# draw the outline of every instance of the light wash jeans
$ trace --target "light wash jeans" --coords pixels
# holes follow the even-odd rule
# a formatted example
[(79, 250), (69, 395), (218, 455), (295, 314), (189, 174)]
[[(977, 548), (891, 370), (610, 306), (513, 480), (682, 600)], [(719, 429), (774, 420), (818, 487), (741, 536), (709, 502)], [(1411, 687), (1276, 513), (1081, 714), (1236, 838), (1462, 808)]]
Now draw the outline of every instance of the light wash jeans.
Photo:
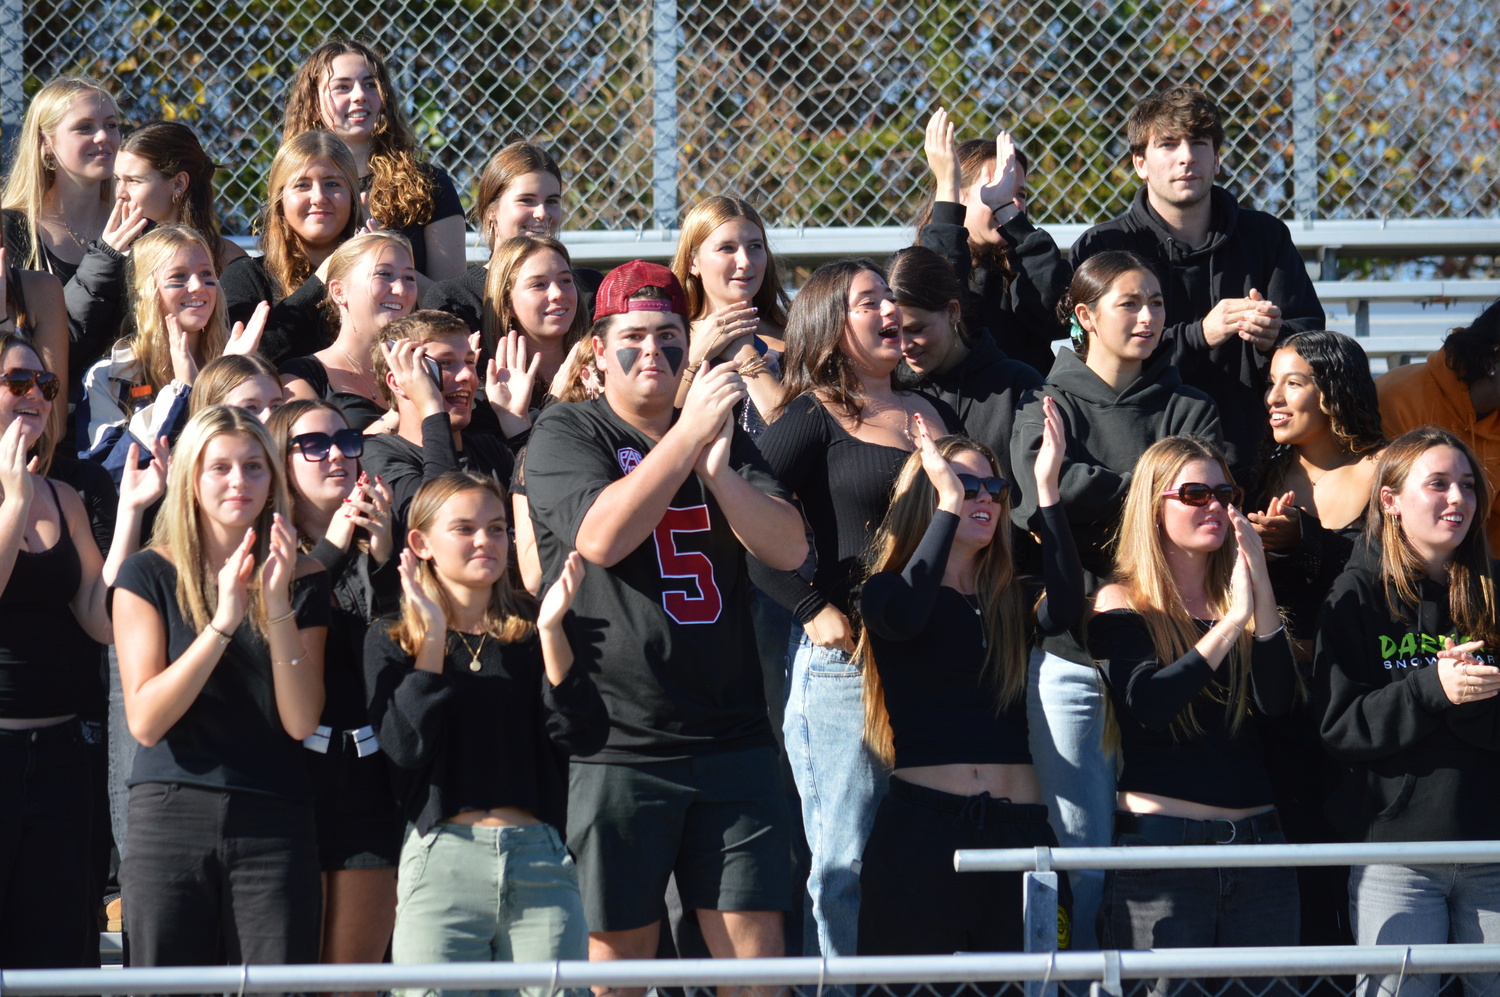
[(863, 743), (862, 674), (843, 651), (814, 646), (799, 626), (793, 628), (790, 641), (791, 669), (784, 723), (785, 747), (799, 794), (811, 861), (807, 890), (813, 918), (804, 920), (804, 954), (831, 957), (856, 955), (861, 857), (880, 801), (887, 789), (889, 771)]
[[(1116, 800), (1116, 771), (1114, 759), (1105, 754), (1103, 743), (1106, 697), (1097, 668), (1036, 649), (1031, 654), (1027, 688), (1027, 710), (1030, 750), (1052, 826), (1061, 846), (1107, 847), (1111, 844)], [(1096, 921), (1104, 883), (1103, 871), (1085, 870), (1068, 872), (1073, 897), (1072, 950), (1098, 949)]]
[[(1352, 867), (1349, 886), (1351, 915), (1356, 945), (1407, 945), (1500, 942), (1500, 864), (1412, 866), (1378, 865)], [(1398, 975), (1358, 977), (1356, 997), (1386, 997), (1397, 992)], [(1500, 995), (1500, 978), (1494, 973), (1471, 973), (1463, 976), (1467, 997)], [(1438, 992), (1438, 975), (1408, 975), (1399, 983), (1403, 997), (1432, 997)]]
[[(411, 827), (401, 852), (392, 957), (394, 963), (415, 964), (497, 961), (507, 962), (546, 962), (588, 959), (588, 929), (573, 863), (556, 829), (546, 823), (527, 827), (503, 827), (439, 824), (424, 836)], [(437, 993), (430, 991), (405, 991), (406, 995)], [(449, 990), (448, 997), (466, 992)]]

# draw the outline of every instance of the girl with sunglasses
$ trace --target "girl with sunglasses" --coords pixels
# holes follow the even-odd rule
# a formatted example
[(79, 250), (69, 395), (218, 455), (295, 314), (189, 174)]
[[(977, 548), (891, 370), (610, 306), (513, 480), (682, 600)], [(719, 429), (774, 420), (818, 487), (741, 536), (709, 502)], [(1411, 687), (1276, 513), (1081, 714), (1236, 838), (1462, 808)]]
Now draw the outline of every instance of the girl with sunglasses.
[(298, 552), (281, 457), (261, 423), (243, 409), (214, 405), (190, 419), (173, 451), (166, 499), (149, 548), (130, 559), (119, 573), (113, 604), (121, 679), (129, 731), (139, 743), (130, 780), (129, 839), (120, 874), (125, 909), (129, 911), (132, 963), (145, 966), (310, 963), (318, 959), (321, 898), (310, 789), (300, 741), (314, 734), (324, 703), (322, 666), (331, 595), (327, 575), (316, 561)]
[[(919, 420), (916, 451), (903, 465), (893, 500), (865, 562), (870, 572), (859, 601), (865, 632), (858, 653), (865, 684), (865, 738), (893, 769), (888, 794), (882, 802), (862, 858), (859, 954), (940, 954), (958, 951), (1021, 951), (1024, 946), (1020, 874), (958, 875), (952, 867), (954, 849), (1055, 846), (1028, 748), (1024, 689), (1033, 631), (1056, 632), (1077, 624), (1084, 609), (1082, 577), (1068, 524), (1058, 503), (1057, 478), (1063, 451), (1061, 420), (1054, 402), (1044, 404), (1045, 436), (1034, 467), (1043, 511), (1043, 585), (1022, 579), (1010, 555), (1008, 518), (1011, 484), (1000, 475), (998, 459), (987, 447), (956, 435), (933, 441)], [(1058, 942), (1066, 948), (1069, 934), (1064, 902)]]
[(396, 867), (405, 823), (396, 806), (388, 769), (366, 711), (363, 663), (365, 633), (372, 621), (397, 607), (399, 584), (393, 552), (390, 493), (379, 478), (360, 472), (365, 437), (351, 427), (338, 407), (324, 400), (296, 400), (287, 403), (270, 416), (268, 430), (285, 463), (299, 545), (324, 567), (334, 592), (324, 671), (325, 704), (316, 734), (306, 742), (305, 758), (312, 782), (325, 901), (322, 954), (327, 963), (368, 963), (382, 960), (394, 926)]
[(91, 846), (94, 772), (79, 717), (89, 684), (98, 685), (99, 654), (61, 653), (60, 637), (81, 628), (93, 642), (111, 644), (114, 633), (104, 600), (124, 560), (136, 548), (143, 509), (161, 494), (167, 453), (159, 447), (149, 467), (137, 470), (133, 459), (122, 483), (109, 559), (101, 558), (83, 501), (73, 487), (45, 476), (53, 450), (49, 427), (53, 407), (60, 394), (61, 378), (44, 369), (33, 346), (13, 334), (0, 334), (0, 550), (0, 927), (0, 965), (6, 968), (98, 966), (97, 892), (93, 892)]
[(370, 627), (364, 658), (372, 722), (391, 761), (399, 800), (410, 825), (401, 854), (393, 960), (398, 963), (509, 961), (522, 962), (588, 958), (589, 935), (576, 874), (561, 835), (566, 823), (569, 757), (597, 753), (608, 737), (609, 719), (597, 689), (584, 668), (573, 668), (574, 656), (562, 624), (585, 573), (582, 557), (573, 552), (539, 604), (511, 586), (507, 570), (507, 521), (504, 491), (492, 478), (450, 471), (422, 484), (411, 504), (406, 548), (400, 554), (401, 615)]
[(364, 431), (388, 412), (375, 376), (373, 358), (387, 326), (413, 311), (417, 298), (416, 274), (409, 241), (400, 233), (381, 231), (358, 235), (341, 245), (329, 259), (326, 273), (327, 299), (325, 307), (339, 330), (333, 343), (313, 354), (284, 360), (280, 365), (282, 383), (290, 399), (323, 399), (339, 406), (354, 429)]
[[(1111, 541), (1138, 458), (1155, 440), (1184, 432), (1219, 439), (1218, 411), (1207, 395), (1183, 384), (1167, 350), (1158, 350), (1165, 313), (1158, 279), (1145, 261), (1131, 253), (1109, 252), (1091, 258), (1077, 269), (1057, 313), (1073, 327), (1073, 349), (1061, 350), (1043, 386), (1027, 393), (1016, 417), (1011, 465), (1020, 487), (1011, 517), (1018, 528), (1039, 535), (1043, 525), (1032, 469), (1044, 436), (1044, 397), (1053, 399), (1062, 415), (1066, 446), (1058, 487), (1062, 509), (1074, 533), (1085, 574), (1085, 593), (1091, 597), (1114, 570)], [(1044, 638), (1032, 656), (1027, 690), (1031, 753), (1054, 829), (1063, 845), (1108, 846), (1115, 803), (1115, 763), (1105, 749), (1105, 699), (1080, 627)], [(1103, 877), (1098, 871), (1069, 872), (1074, 902), (1074, 948), (1095, 948), (1094, 923)]]
[[(1260, 539), (1240, 509), (1242, 497), (1217, 446), (1196, 437), (1174, 435), (1149, 446), (1134, 469), (1121, 518), (1114, 580), (1099, 591), (1089, 629), (1089, 650), (1102, 665), (1118, 731), (1121, 760), (1113, 842), (1116, 846), (1285, 843), (1251, 714), (1280, 715), (1291, 707), (1297, 686), (1292, 651), (1278, 610)], [(1299, 916), (1297, 881), (1293, 869), (1168, 868), (1106, 873), (1100, 918), (1101, 944), (1110, 949), (1297, 944)]]

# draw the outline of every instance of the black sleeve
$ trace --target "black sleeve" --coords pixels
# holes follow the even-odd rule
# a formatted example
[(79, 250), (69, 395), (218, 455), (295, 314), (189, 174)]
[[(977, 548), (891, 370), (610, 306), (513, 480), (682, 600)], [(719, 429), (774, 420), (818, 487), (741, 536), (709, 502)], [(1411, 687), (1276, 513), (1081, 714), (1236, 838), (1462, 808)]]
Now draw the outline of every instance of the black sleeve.
[[(1058, 410), (1064, 422), (1065, 452), (1058, 483), (1060, 505), (1070, 522), (1091, 524), (1113, 520), (1122, 506), (1131, 480), (1130, 471), (1118, 472), (1094, 461), (1081, 442), (1080, 427), (1072, 425), (1070, 407), (1059, 400)], [(1043, 521), (1038, 509), (1034, 467), (1044, 431), (1043, 397), (1047, 392), (1045, 387), (1024, 393), (1016, 418), (1012, 445), (1011, 462), (1020, 497), (1013, 507), (1012, 519), (1020, 529), (1040, 533)]]
[(1296, 664), (1289, 636), (1283, 631), (1266, 640), (1252, 639), (1251, 664), (1252, 689), (1257, 709), (1264, 715), (1270, 717), (1284, 716), (1290, 712), (1295, 702), (1297, 691)]
[[(815, 397), (809, 394), (800, 397), (789, 404), (778, 419), (764, 431), (757, 442), (770, 470), (790, 493), (798, 496), (816, 474), (828, 475), (826, 455), (830, 439), (828, 419)], [(782, 571), (769, 568), (752, 557), (746, 561), (752, 581), (804, 624), (812, 620), (830, 600), (795, 571)]]
[(1384, 596), (1360, 572), (1348, 571), (1341, 576), (1320, 613), (1315, 650), (1315, 673), (1328, 681), (1321, 730), (1325, 746), (1337, 757), (1350, 762), (1369, 761), (1397, 754), (1419, 743), (1441, 725), (1450, 703), (1443, 692), (1435, 666), (1416, 669), (1402, 681), (1382, 666), (1379, 635), (1372, 626), (1385, 605)]
[(454, 692), (447, 677), (415, 668), (414, 662), (391, 637), (387, 628), (392, 620), (384, 619), (373, 623), (366, 635), (364, 662), (370, 721), (377, 734), (382, 749), (396, 766), (405, 769), (420, 769), (429, 763), (442, 739), (444, 708)]
[[(930, 222), (918, 233), (918, 244), (944, 257), (967, 295), (972, 261), (972, 257), (968, 242), (968, 231), (964, 223), (967, 208), (961, 203), (945, 201), (934, 201)], [(969, 311), (966, 301), (965, 312)]]
[(430, 182), (433, 207), (428, 223), (450, 217), (463, 215), (464, 211), (460, 197), (451, 177), (444, 169), (430, 163), (426, 165)]
[(884, 571), (874, 574), (865, 583), (860, 598), (860, 614), (865, 626), (877, 636), (893, 641), (906, 641), (918, 637), (927, 625), (942, 579), (959, 521), (958, 515), (937, 509), (916, 549), (901, 572)]
[(336, 577), (341, 575), (350, 558), (351, 551), (339, 548), (328, 540), (325, 536), (319, 540), (308, 554), (320, 563), (330, 575)]
[(327, 572), (320, 570), (303, 575), (295, 579), (292, 586), (292, 609), (297, 627), (301, 629), (330, 626), (332, 618), (331, 602), (332, 598), (331, 580)]
[(1045, 592), (1037, 609), (1038, 628), (1043, 634), (1054, 635), (1071, 629), (1082, 621), (1085, 609), (1084, 576), (1071, 527), (1061, 504), (1040, 508), (1040, 534)]
[(277, 366), (278, 374), (292, 377), (305, 381), (321, 399), (328, 397), (330, 384), (326, 368), (315, 356), (308, 355), (284, 359)]
[(75, 274), (64, 287), (64, 297), (69, 324), (70, 342), (68, 361), (70, 382), (78, 383), (86, 370), (105, 355), (114, 341), (119, 338), (128, 295), (126, 284), (126, 257), (98, 239), (91, 243)]
[(1011, 246), (1013, 255), (1018, 265), (1009, 290), (1009, 303), (1014, 322), (1013, 335), (1049, 348), (1052, 341), (1067, 336), (1065, 325), (1058, 320), (1056, 310), (1071, 281), (1073, 268), (1060, 252), (1054, 240), (1044, 229), (1035, 228), (1023, 211), (1002, 225), (1001, 232)]
[(404, 524), (410, 505), (422, 483), (447, 471), (460, 469), (453, 443), (450, 420), (446, 411), (424, 418), (421, 425), (423, 438), (420, 462), (394, 441), (390, 444), (382, 444), (379, 436), (368, 438), (364, 463), (368, 472), (383, 479), (391, 493), (393, 521)]
[(605, 704), (585, 669), (574, 666), (558, 686), (552, 686), (543, 671), (542, 697), (547, 713), (546, 729), (552, 742), (558, 749), (576, 757), (584, 757), (595, 754), (605, 746), (609, 732), (609, 718)]
[[(1304, 261), (1293, 240), (1286, 224), (1273, 216), (1265, 216), (1274, 230), (1271, 241), (1275, 244), (1276, 261), (1265, 287), (1259, 289), (1263, 296), (1281, 309), (1283, 325), (1277, 342), (1299, 332), (1325, 329), (1326, 317)], [(1268, 364), (1269, 354), (1263, 354)]]
[(1160, 662), (1145, 623), (1138, 614), (1127, 610), (1114, 610), (1094, 616), (1089, 625), (1089, 651), (1094, 658), (1107, 661), (1107, 675), (1110, 685), (1134, 718), (1149, 730), (1166, 731), (1177, 716), (1214, 678), (1214, 670), (1205, 657), (1195, 649), (1191, 649), (1175, 661), (1165, 664)]
[(1444, 712), (1444, 721), (1455, 737), (1477, 748), (1493, 752), (1500, 751), (1500, 698), (1493, 698), (1457, 705)]

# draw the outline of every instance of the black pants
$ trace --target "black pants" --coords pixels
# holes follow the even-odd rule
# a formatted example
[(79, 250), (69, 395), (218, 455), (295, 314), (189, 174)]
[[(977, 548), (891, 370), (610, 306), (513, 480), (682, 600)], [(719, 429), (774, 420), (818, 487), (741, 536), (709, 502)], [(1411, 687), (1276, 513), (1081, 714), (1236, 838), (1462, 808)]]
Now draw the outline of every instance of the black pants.
[(98, 935), (93, 912), (99, 897), (90, 897), (91, 875), (89, 858), (92, 812), (92, 787), (89, 760), (78, 720), (50, 727), (20, 731), (0, 730), (0, 969), (98, 967)]
[(149, 782), (130, 789), (129, 846), (120, 871), (132, 966), (237, 964), (311, 964), (319, 960), (321, 917), (321, 886), (312, 805), (262, 794)]
[[(864, 852), (860, 874), (859, 954), (950, 954), (956, 952), (1022, 951), (1024, 945), (1021, 872), (957, 874), (953, 865), (954, 850), (962, 848), (1013, 848), (1057, 845), (1057, 840), (1048, 823), (1046, 806), (1014, 804), (985, 795), (965, 797), (920, 787), (893, 776), (888, 794), (880, 805)], [(1065, 877), (1059, 877), (1059, 937), (1065, 942), (1071, 898)]]

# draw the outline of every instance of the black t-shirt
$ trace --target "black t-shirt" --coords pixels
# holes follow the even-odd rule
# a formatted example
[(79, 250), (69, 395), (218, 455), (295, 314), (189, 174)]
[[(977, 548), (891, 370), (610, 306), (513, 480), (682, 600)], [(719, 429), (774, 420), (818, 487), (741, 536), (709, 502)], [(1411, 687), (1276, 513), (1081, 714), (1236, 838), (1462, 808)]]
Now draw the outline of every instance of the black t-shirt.
[[(589, 562), (569, 618), (569, 635), (578, 663), (593, 675), (611, 715), (609, 744), (594, 759), (603, 762), (663, 760), (772, 744), (752, 623), (745, 551), (707, 487), (692, 473), (680, 486), (652, 537), (608, 569)], [(546, 586), (557, 578), (586, 515), (605, 488), (634, 469), (655, 444), (623, 420), (602, 399), (551, 406), (539, 417), (526, 452), (526, 484)], [(743, 478), (767, 494), (786, 499), (786, 494), (746, 433), (736, 427), (729, 463)]]
[[(240, 625), (191, 706), (156, 745), (138, 748), (129, 784), (178, 783), (209, 788), (262, 793), (295, 800), (308, 800), (310, 793), (301, 744), (286, 733), (277, 710), (269, 647), (246, 621)], [(176, 567), (153, 549), (133, 554), (121, 567), (115, 587), (130, 591), (155, 607), (166, 625), (168, 663), (182, 656), (200, 633), (186, 621), (176, 599)], [(327, 573), (320, 571), (296, 579), (293, 584), (293, 609), (298, 628), (327, 627), (330, 620), (330, 589)]]
[(359, 393), (335, 391), (332, 386), (325, 365), (315, 356), (309, 355), (285, 360), (278, 365), (278, 374), (305, 380), (320, 398), (333, 404), (339, 408), (350, 427), (362, 432), (383, 417), (387, 410), (377, 402)]
[(417, 491), (423, 483), (450, 471), (463, 470), (489, 474), (503, 487), (509, 482), (514, 466), (514, 456), (505, 444), (484, 434), (462, 433), (463, 450), (456, 450), (453, 443), (450, 417), (446, 411), (425, 418), (421, 424), (423, 443), (417, 445), (394, 433), (365, 436), (365, 451), (361, 463), (364, 470), (383, 479), (392, 494), (392, 512), (398, 547), (404, 544), (406, 515)]
[[(425, 229), (428, 224), (464, 213), (460, 197), (450, 176), (441, 168), (429, 163), (421, 162), (416, 164), (427, 180), (432, 202), (432, 211), (427, 221), (400, 227), (397, 231), (408, 239), (412, 245), (413, 265), (418, 272), (426, 273), (427, 251), (425, 240)], [(367, 194), (373, 182), (373, 173), (360, 178), (360, 191)]]
[(228, 265), (220, 277), (220, 289), (225, 298), (229, 321), (233, 323), (248, 322), (261, 301), (269, 302), (271, 306), (258, 352), (273, 363), (292, 357), (313, 353), (332, 343), (338, 330), (330, 327), (322, 306), (326, 296), (326, 287), (316, 275), (310, 275), (302, 285), (283, 298), (266, 268), (265, 257), (243, 257)]

